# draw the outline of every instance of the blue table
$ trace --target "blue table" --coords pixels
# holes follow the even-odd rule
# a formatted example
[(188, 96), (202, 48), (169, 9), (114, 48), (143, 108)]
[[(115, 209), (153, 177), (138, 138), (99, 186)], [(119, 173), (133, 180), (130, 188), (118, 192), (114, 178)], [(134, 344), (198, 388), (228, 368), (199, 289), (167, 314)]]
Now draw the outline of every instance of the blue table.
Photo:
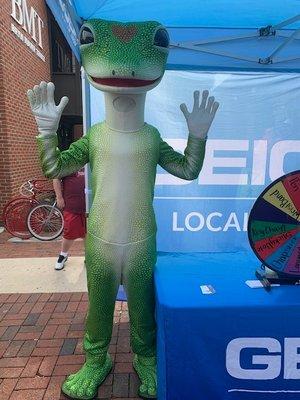
[[(269, 293), (263, 289), (251, 289), (245, 284), (246, 280), (255, 279), (254, 271), (260, 262), (251, 254), (228, 253), (210, 254), (167, 254), (161, 253), (158, 259), (155, 278), (156, 284), (158, 334), (158, 354), (159, 400), (290, 400), (300, 399), (300, 286), (286, 286), (274, 287)], [(201, 294), (200, 285), (211, 284), (217, 293), (209, 295)]]

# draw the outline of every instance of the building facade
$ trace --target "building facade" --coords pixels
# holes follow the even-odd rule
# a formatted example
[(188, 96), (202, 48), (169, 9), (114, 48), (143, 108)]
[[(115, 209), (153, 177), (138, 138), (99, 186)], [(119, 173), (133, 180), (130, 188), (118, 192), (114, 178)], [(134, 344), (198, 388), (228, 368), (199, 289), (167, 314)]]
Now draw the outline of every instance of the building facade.
[(73, 131), (77, 135), (82, 130), (80, 68), (44, 0), (1, 0), (0, 5), (0, 214), (1, 216), (4, 204), (16, 195), (22, 183), (29, 179), (41, 177), (41, 171), (38, 160), (36, 140), (37, 128), (26, 97), (26, 91), (42, 81), (52, 81), (57, 85), (56, 95), (57, 99), (63, 95), (69, 95), (70, 103), (66, 108), (59, 128), (59, 141), (62, 148), (66, 148), (73, 138)]

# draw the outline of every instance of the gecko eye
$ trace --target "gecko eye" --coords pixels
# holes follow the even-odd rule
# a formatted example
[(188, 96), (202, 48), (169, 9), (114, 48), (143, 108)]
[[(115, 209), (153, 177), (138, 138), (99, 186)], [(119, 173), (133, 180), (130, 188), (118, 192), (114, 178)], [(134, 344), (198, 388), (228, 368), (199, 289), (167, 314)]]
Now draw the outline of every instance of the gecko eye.
[(80, 45), (82, 45), (94, 43), (94, 35), (92, 31), (91, 31), (89, 27), (83, 26), (80, 32)]
[(154, 45), (160, 47), (168, 48), (169, 44), (169, 36), (167, 31), (163, 28), (159, 28), (156, 32), (154, 38)]

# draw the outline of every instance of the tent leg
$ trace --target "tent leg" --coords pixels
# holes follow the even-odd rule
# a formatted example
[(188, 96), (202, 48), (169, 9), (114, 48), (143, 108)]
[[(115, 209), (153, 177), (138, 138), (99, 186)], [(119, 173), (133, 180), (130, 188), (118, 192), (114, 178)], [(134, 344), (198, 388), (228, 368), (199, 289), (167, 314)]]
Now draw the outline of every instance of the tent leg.
[[(90, 87), (86, 77), (85, 71), (84, 70), (82, 66), (81, 68), (81, 72), (82, 94), (82, 100), (83, 122), (83, 131), (84, 135), (86, 134), (88, 130), (91, 125), (90, 104)], [(85, 193), (86, 211), (87, 215), (89, 212), (89, 177), (90, 173), (88, 164), (85, 167)]]

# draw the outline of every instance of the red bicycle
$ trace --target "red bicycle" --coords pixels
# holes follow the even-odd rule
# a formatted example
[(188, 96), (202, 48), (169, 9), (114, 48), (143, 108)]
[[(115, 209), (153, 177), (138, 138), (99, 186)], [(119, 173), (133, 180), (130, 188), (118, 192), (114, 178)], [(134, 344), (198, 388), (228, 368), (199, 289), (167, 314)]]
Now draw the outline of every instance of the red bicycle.
[(56, 205), (55, 194), (53, 190), (51, 181), (43, 179), (35, 179), (25, 182), (20, 188), (21, 197), (17, 197), (5, 205), (3, 212), (3, 220), (6, 230), (14, 236), (24, 239), (28, 239), (33, 236), (40, 240), (47, 241), (55, 239), (62, 233), (63, 227), (63, 215)]

